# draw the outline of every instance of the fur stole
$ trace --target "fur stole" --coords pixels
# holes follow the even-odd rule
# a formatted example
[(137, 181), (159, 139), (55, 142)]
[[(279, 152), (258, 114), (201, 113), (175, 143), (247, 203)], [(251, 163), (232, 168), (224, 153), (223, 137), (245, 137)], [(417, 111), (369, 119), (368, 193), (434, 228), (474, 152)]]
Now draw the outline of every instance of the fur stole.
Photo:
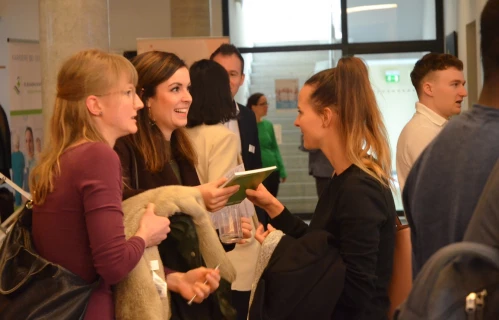
[[(192, 217), (198, 235), (200, 250), (207, 267), (213, 268), (220, 263), (220, 276), (230, 282), (234, 281), (236, 272), (228, 259), (206, 210), (200, 193), (196, 188), (179, 186), (166, 186), (146, 191), (128, 199), (123, 202), (124, 221), (126, 238), (132, 237), (138, 229), (140, 220), (148, 203), (154, 203), (156, 215), (169, 217), (178, 212), (182, 212)], [(115, 300), (116, 318), (126, 320), (146, 319), (151, 320), (165, 320), (170, 318), (170, 298), (160, 299), (152, 280), (149, 261), (156, 260), (160, 263), (160, 271), (163, 269), (157, 246), (146, 248), (143, 256), (135, 267), (124, 280), (117, 284), (114, 290), (115, 294)], [(164, 279), (164, 271), (156, 273)]]

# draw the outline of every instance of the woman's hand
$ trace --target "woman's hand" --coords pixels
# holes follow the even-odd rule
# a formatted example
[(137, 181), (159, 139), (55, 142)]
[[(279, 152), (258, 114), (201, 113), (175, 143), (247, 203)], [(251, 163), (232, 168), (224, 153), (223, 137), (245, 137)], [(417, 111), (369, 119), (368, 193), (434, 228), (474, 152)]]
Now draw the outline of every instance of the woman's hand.
[(200, 267), (184, 273), (178, 272), (172, 273), (167, 276), (167, 281), (168, 289), (181, 295), (185, 299), (189, 301), (196, 295), (193, 302), (200, 303), (219, 287), (220, 277), (220, 271), (203, 267)]
[(248, 239), (252, 237), (252, 229), (251, 219), (246, 217), (241, 217), (241, 227), (243, 235), (243, 240), (239, 241), (238, 244), (244, 244), (248, 242), (248, 240), (244, 240), (244, 239)]
[(165, 217), (157, 216), (154, 211), (154, 203), (149, 203), (141, 219), (139, 224), (139, 228), (135, 235), (143, 238), (145, 243), (146, 247), (154, 246), (157, 245), (167, 237), (167, 235), (170, 231), (170, 220)]
[(258, 228), (256, 230), (255, 239), (261, 244), (263, 243), (266, 238), (270, 233), (276, 230), (271, 224), (267, 224), (267, 231), (264, 231), (264, 229), (263, 224), (259, 224)]
[(196, 186), (200, 191), (204, 201), (206, 207), (208, 211), (213, 212), (217, 211), (223, 208), (227, 202), (230, 196), (239, 190), (239, 185), (223, 188), (218, 188), (228, 180), (225, 178), (221, 178), (217, 180), (203, 185)]
[(254, 204), (262, 208), (268, 213), (271, 218), (275, 218), (278, 215), (284, 210), (284, 207), (261, 183), (256, 190), (247, 189), (246, 192), (247, 198)]

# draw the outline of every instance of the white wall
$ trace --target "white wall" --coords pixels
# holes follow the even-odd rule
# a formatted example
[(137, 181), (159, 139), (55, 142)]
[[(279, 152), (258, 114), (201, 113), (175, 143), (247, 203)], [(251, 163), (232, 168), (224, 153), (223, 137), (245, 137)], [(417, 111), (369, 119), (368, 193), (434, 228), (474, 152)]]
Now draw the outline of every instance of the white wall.
[[(444, 32), (447, 36), (451, 31), (456, 31), (458, 36), (458, 58), (463, 61), (465, 78), (467, 78), (467, 72), (468, 68), (467, 61), (466, 30), (466, 25), (476, 20), (477, 24), (476, 37), (478, 51), (480, 50), (480, 34), (479, 23), (482, 10), (487, 0), (444, 0)], [(478, 80), (476, 85), (479, 93), (482, 86), (482, 73), (480, 52), (478, 52), (476, 62)], [(467, 107), (468, 103), (466, 98), (463, 104), (463, 109)]]
[(231, 43), (238, 47), (251, 47), (254, 43), (250, 36), (250, 27), (246, 19), (243, 8), (243, 5), (246, 5), (246, 1), (234, 0), (229, 0), (229, 21), (230, 39)]
[[(230, 41), (233, 44), (238, 47), (252, 47), (254, 43), (250, 33), (251, 26), (244, 13), (243, 6), (246, 6), (249, 1), (229, 0), (229, 19)], [(244, 54), (243, 57), (245, 61), (245, 69), (244, 71), (246, 75), (245, 83), (241, 86), (235, 98), (237, 102), (244, 104), (246, 103), (246, 98), (249, 94), (249, 88), (251, 84), (250, 77), (247, 75), (251, 74), (251, 65), (253, 58), (253, 54)]]
[(170, 0), (109, 0), (110, 41), (110, 47), (112, 52), (122, 53), (123, 51), (136, 50), (136, 38), (163, 37), (171, 37), (171, 19)]
[(0, 5), (0, 66), (5, 66), (5, 69), (0, 69), (0, 103), (4, 108), (7, 114), (10, 115), (10, 96), (8, 70), (8, 47), (7, 38), (31, 40), (39, 40), (39, 31), (38, 0), (1, 0)]
[[(405, 125), (413, 115), (415, 111), (415, 104), (418, 100), (417, 95), (410, 79), (410, 74), (417, 59), (370, 60), (366, 59), (366, 62), (369, 67), (370, 80), (374, 90), (378, 104), (382, 112), (388, 135), (390, 146), (392, 153), (392, 167), (395, 171), (396, 161), (396, 147), (399, 135)], [(385, 73), (388, 71), (398, 71), (400, 74), (400, 82), (396, 83), (387, 83), (385, 79)]]

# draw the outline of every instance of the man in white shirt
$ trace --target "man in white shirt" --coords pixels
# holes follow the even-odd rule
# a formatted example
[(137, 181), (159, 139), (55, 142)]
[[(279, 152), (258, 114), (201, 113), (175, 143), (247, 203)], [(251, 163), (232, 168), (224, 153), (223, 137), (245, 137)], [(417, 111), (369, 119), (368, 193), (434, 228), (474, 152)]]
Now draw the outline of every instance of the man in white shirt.
[(411, 75), (411, 80), (416, 90), (419, 100), (416, 104), (416, 113), (403, 129), (399, 137), (397, 145), (396, 161), (397, 173), (401, 192), (402, 191), (407, 177), (415, 161), (427, 146), (438, 134), (451, 116), (460, 114), (461, 104), (467, 92), (464, 86), (466, 82), (464, 78), (462, 61), (450, 54), (429, 53), (417, 61)]

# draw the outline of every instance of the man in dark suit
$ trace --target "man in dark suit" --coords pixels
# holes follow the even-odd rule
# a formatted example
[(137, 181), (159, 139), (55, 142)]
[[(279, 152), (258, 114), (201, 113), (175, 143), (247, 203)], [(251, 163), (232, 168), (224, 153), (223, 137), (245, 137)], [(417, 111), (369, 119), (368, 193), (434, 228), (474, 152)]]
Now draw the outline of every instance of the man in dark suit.
[[(256, 266), (256, 261), (259, 249), (258, 243), (254, 240), (243, 245), (237, 244), (235, 249), (228, 254), (231, 261), (236, 269), (238, 276), (236, 280), (232, 284), (232, 303), (238, 313), (237, 320), (243, 320), (247, 319), (251, 287), (254, 277), (254, 268), (250, 266)], [(234, 101), (234, 106), (238, 111), (238, 119), (230, 121), (224, 124), (240, 137), (240, 146), (239, 150), (242, 156), (243, 162), (246, 170), (258, 169), (262, 167), (261, 155), (256, 118), (252, 110)], [(234, 98), (240, 87), (244, 82), (244, 61), (239, 51), (234, 45), (228, 44), (222, 44), (219, 48), (212, 53), (210, 59), (218, 63), (224, 67), (229, 75), (232, 97)], [(260, 208), (256, 207), (256, 212), (259, 220), (262, 224), (266, 225), (268, 221), (267, 213)]]

